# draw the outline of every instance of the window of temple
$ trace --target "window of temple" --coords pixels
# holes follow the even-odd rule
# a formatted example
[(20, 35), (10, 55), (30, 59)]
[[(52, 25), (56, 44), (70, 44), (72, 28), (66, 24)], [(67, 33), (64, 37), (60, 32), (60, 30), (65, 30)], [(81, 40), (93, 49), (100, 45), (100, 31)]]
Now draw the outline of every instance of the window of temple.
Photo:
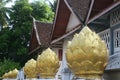
[(114, 32), (114, 53), (116, 53), (120, 52), (120, 29), (116, 29)]
[(104, 40), (106, 43), (106, 45), (110, 53), (110, 29), (108, 29), (103, 31), (99, 33), (98, 33), (102, 40)]

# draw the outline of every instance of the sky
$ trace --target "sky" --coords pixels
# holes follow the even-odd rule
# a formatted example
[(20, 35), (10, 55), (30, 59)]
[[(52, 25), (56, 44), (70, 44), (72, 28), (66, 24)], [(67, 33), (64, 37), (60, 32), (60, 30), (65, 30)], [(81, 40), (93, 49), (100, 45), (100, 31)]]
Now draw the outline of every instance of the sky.
[[(10, 2), (5, 6), (8, 7), (12, 7), (10, 6), (14, 5), (14, 1), (16, 0), (12, 0), (12, 2)], [(29, 0), (30, 3), (35, 1), (39, 1), (37, 0)], [(53, 2), (53, 0), (49, 0), (52, 2)]]

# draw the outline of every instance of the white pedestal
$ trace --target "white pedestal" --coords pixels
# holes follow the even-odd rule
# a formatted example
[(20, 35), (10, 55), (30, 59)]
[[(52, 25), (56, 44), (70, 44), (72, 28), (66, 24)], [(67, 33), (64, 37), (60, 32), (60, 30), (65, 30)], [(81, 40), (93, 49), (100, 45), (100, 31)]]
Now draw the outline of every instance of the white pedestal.
[(56, 80), (54, 79), (38, 79), (41, 80)]
[(69, 73), (62, 73), (62, 80), (70, 80), (70, 76)]

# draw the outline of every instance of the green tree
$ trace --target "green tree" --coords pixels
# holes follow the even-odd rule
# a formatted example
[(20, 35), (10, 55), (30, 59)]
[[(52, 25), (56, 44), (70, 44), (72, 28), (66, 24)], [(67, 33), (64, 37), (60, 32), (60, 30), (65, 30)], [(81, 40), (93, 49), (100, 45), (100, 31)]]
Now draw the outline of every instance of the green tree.
[(25, 61), (23, 61), (27, 59), (26, 57), (28, 53), (28, 46), (30, 38), (30, 32), (32, 25), (32, 20), (30, 16), (29, 17), (30, 13), (31, 15), (32, 9), (29, 3), (28, 4), (28, 0), (18, 0), (14, 3), (16, 4), (11, 8), (12, 11), (10, 13), (10, 25), (12, 26), (10, 30), (11, 32), (9, 41), (12, 43), (8, 44), (8, 46), (9, 46), (7, 50), (9, 51), (6, 52), (10, 59), (14, 59), (15, 61), (19, 62), (23, 65)]
[(11, 43), (10, 40), (11, 36), (10, 38), (11, 35), (11, 32), (9, 28), (10, 27), (5, 27), (7, 28), (3, 28), (0, 32), (0, 59), (4, 59), (5, 56), (7, 56), (9, 45)]
[(10, 20), (9, 18), (10, 25), (11, 27), (4, 28), (4, 29), (0, 31), (0, 55), (2, 60), (2, 57), (8, 58), (13, 60), (17, 62), (20, 62), (21, 65), (25, 65), (24, 64), (28, 59), (29, 58), (28, 53), (30, 39), (32, 27), (32, 18), (30, 16), (31, 14), (34, 18), (43, 22), (52, 22), (54, 14), (51, 9), (47, 4), (44, 4), (44, 0), (42, 3), (41, 1), (32, 3), (30, 4), (29, 5), (28, 0), (18, 0), (16, 1), (14, 6), (12, 6), (11, 11), (10, 13), (9, 11)]
[(31, 6), (33, 10), (31, 15), (34, 17), (36, 17), (34, 18), (43, 22), (52, 22), (53, 21), (54, 13), (54, 11), (53, 13), (50, 7), (50, 5), (49, 7), (47, 3), (44, 2), (46, 1), (37, 1), (33, 3), (31, 3)]
[(15, 68), (20, 69), (20, 67), (19, 63), (17, 63), (9, 59), (5, 59), (1, 61), (0, 62), (0, 75), (1, 77), (4, 73), (9, 71), (15, 69)]
[(53, 0), (53, 4), (50, 0), (45, 0), (48, 1), (51, 8), (54, 13), (56, 10), (57, 4), (57, 0)]
[(6, 4), (12, 0), (0, 0), (0, 26), (1, 30), (3, 27), (7, 27), (8, 25), (7, 26), (9, 18), (7, 15), (7, 14), (10, 10), (10, 8), (5, 7)]

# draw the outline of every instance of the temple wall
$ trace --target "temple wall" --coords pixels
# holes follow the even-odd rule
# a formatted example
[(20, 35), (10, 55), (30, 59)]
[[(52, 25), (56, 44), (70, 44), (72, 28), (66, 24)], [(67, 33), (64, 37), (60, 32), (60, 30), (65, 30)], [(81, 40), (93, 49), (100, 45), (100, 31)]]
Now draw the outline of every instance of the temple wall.
[(75, 15), (71, 13), (67, 27), (67, 28), (66, 32), (70, 31), (78, 25), (80, 24), (80, 22), (77, 18), (76, 15)]
[(73, 74), (70, 70), (67, 65), (66, 57), (65, 53), (66, 55), (66, 48), (67, 44), (70, 39), (65, 38), (67, 39), (64, 40), (63, 47), (63, 54), (62, 67), (62, 80), (72, 80), (73, 76)]
[[(60, 68), (59, 68), (57, 73), (56, 74), (55, 78), (56, 80), (61, 79), (61, 75), (62, 67), (62, 61), (60, 61)], [(52, 49), (58, 56), (59, 49), (61, 48), (52, 48)]]

